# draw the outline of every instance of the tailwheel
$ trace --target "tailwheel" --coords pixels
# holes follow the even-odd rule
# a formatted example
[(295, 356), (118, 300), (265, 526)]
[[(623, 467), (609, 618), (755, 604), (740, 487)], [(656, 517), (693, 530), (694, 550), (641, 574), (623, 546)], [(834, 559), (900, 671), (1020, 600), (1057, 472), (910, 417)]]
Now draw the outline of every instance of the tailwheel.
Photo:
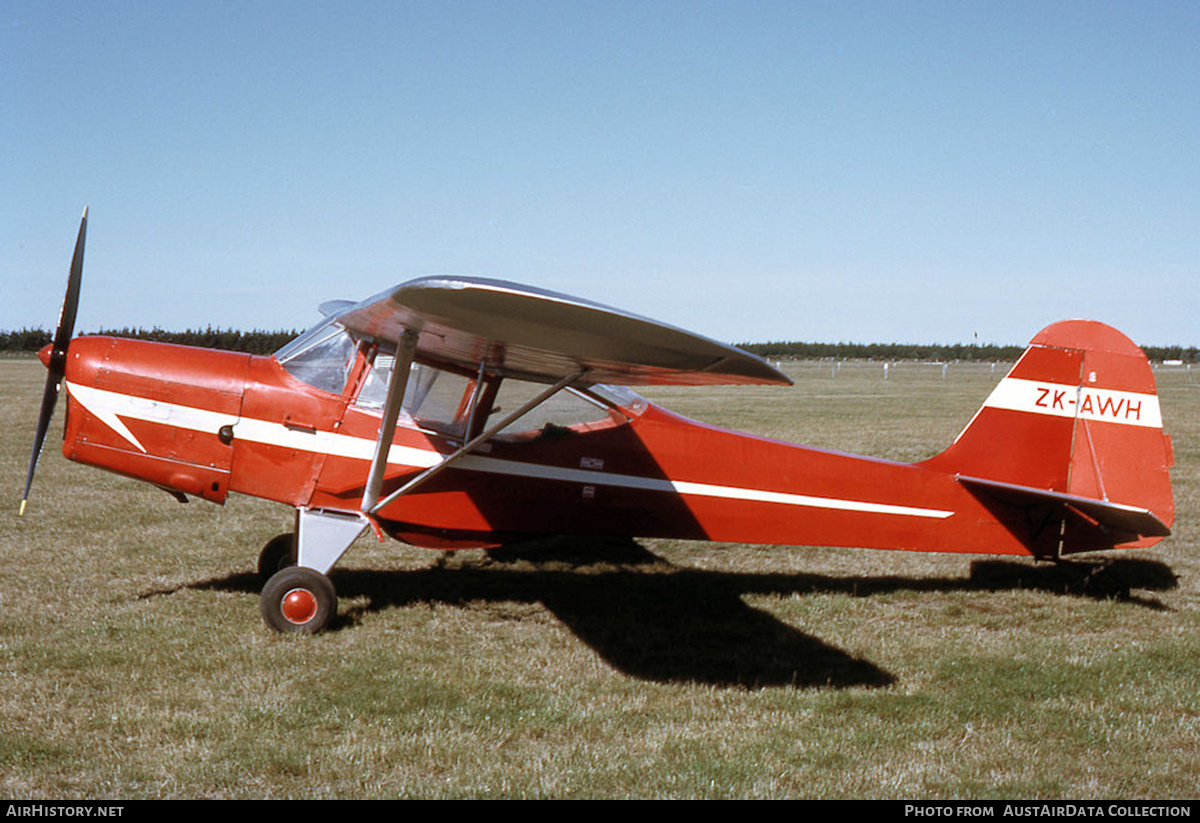
[(319, 632), (328, 626), (337, 611), (337, 599), (334, 587), (328, 577), (310, 568), (291, 566), (278, 571), (268, 580), (261, 593), (260, 604), (261, 612), (268, 626), (280, 632), (311, 634)]
[(264, 584), (277, 572), (285, 568), (296, 565), (295, 535), (291, 533), (283, 533), (271, 539), (262, 549), (259, 556), (257, 568), (260, 582)]

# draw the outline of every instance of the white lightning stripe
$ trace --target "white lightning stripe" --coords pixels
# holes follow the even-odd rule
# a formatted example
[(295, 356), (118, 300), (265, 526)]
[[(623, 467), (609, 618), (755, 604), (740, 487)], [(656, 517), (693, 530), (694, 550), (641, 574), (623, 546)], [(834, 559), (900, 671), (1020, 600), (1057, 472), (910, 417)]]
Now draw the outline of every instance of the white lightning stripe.
[[(321, 430), (314, 432), (293, 429), (281, 424), (250, 418), (242, 418), (236, 422), (235, 437), (240, 440), (365, 461), (369, 462), (373, 457), (375, 440)], [(442, 455), (436, 451), (393, 444), (388, 453), (388, 464), (421, 468), (427, 468), (441, 462)]]
[(1006, 377), (995, 388), (983, 406), (988, 407), (1070, 418), (1078, 418), (1143, 427), (1162, 428), (1161, 412), (1157, 395), (1140, 393)]
[[(215, 434), (223, 425), (235, 426), (237, 439), (305, 451), (370, 461), (376, 441), (325, 431), (309, 432), (262, 420), (209, 411), (204, 409), (149, 399), (67, 382), (68, 392), (91, 413), (144, 453), (145, 449), (120, 418), (153, 422), (187, 430)], [(434, 451), (394, 445), (389, 453), (389, 464), (426, 468), (440, 462), (441, 456)]]
[[(94, 415), (143, 452), (147, 451), (118, 417), (147, 421), (215, 435), (222, 425), (234, 425), (236, 439), (315, 453), (321, 453), (369, 462), (374, 452), (375, 440), (327, 431), (310, 432), (293, 430), (283, 424), (250, 418), (237, 418), (230, 415), (68, 383), (70, 394)], [(852, 500), (809, 496), (763, 490), (541, 465), (468, 454), (458, 464), (463, 469), (485, 473), (527, 477), (707, 497), (857, 512), (943, 519), (953, 515), (952, 511)], [(444, 456), (436, 451), (393, 444), (387, 464), (426, 469), (441, 462)]]
[(142, 452), (146, 454), (146, 449), (129, 430), (120, 418), (155, 422), (188, 430), (215, 433), (223, 426), (236, 424), (239, 419), (235, 416), (113, 392), (79, 384), (66, 382), (68, 391), (81, 405)]
[(506, 461), (488, 457), (468, 456), (459, 464), (474, 471), (512, 475), (526, 476), (596, 485), (606, 485), (654, 491), (672, 492), (676, 494), (773, 503), (839, 510), (936, 518), (941, 519), (953, 515), (952, 511), (922, 508), (844, 499), (819, 497), (763, 490), (617, 474)]

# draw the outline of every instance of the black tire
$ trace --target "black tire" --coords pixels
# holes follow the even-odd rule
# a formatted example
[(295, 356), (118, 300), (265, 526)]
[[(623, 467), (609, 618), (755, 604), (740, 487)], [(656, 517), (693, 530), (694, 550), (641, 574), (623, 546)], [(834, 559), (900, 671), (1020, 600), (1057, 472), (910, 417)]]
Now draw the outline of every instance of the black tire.
[(296, 565), (296, 558), (295, 535), (291, 533), (283, 533), (271, 539), (261, 550), (258, 561), (257, 570), (260, 581), (263, 585), (276, 573), (285, 568)]
[(273, 575), (263, 588), (260, 599), (260, 610), (267, 625), (279, 632), (288, 633), (314, 634), (326, 628), (337, 613), (337, 598), (335, 589), (329, 578), (317, 571), (304, 567), (291, 566), (283, 569)]

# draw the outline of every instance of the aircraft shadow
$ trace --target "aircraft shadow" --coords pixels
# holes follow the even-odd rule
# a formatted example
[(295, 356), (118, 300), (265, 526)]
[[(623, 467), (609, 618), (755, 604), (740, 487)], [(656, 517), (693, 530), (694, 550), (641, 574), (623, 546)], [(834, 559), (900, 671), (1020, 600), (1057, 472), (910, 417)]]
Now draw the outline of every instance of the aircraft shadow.
[(925, 592), (1029, 590), (1100, 600), (1117, 600), (1157, 611), (1169, 611), (1168, 607), (1151, 597), (1135, 594), (1133, 590), (1166, 591), (1178, 587), (1178, 578), (1170, 567), (1159, 561), (1134, 558), (1088, 558), (1036, 564), (1028, 559), (988, 559), (971, 562), (969, 577), (833, 576), (811, 574), (775, 575), (739, 575), (742, 591), (760, 593), (839, 593), (862, 597), (899, 591), (918, 591)]
[(493, 551), (464, 563), (450, 556), (432, 569), (416, 572), (335, 571), (333, 577), (341, 597), (367, 597), (367, 606), (347, 609), (341, 616), (344, 625), (356, 623), (363, 613), (427, 602), (486, 604), (513, 601), (541, 604), (615, 669), (631, 677), (658, 682), (692, 682), (729, 687), (877, 687), (892, 684), (894, 677), (880, 668), (784, 624), (770, 614), (746, 605), (733, 578), (676, 568), (627, 538), (550, 538)]
[[(366, 599), (365, 605), (344, 606), (333, 631), (357, 624), (365, 614), (422, 603), (470, 604), (480, 608), (503, 602), (540, 603), (611, 666), (632, 677), (658, 682), (695, 682), (727, 687), (878, 687), (893, 684), (894, 676), (877, 666), (800, 631), (743, 602), (743, 594), (844, 593), (861, 597), (896, 591), (995, 591), (1029, 589), (1101, 599), (1118, 598), (1150, 608), (1165, 608), (1152, 599), (1131, 596), (1131, 589), (1167, 590), (1177, 585), (1176, 577), (1164, 563), (1139, 559), (1089, 560), (1035, 566), (1027, 561), (987, 560), (973, 562), (968, 578), (842, 577), (811, 574), (749, 574), (677, 568), (629, 538), (552, 537), (499, 549), (464, 560), (445, 554), (437, 565), (424, 570), (379, 571), (337, 567), (330, 573), (342, 601)], [(257, 576), (244, 573), (182, 586), (188, 588), (259, 592)]]

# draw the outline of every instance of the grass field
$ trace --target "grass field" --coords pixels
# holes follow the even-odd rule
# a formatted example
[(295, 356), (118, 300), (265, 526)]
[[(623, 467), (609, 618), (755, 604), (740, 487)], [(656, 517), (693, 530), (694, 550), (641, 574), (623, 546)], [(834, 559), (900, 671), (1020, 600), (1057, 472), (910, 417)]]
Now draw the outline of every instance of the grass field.
[[(245, 498), (180, 505), (160, 491), (68, 462), (48, 443), (26, 516), (16, 516), (44, 369), (34, 360), (0, 363), (0, 792), (8, 798), (341, 798), (374, 797), (1195, 798), (1200, 777), (1200, 556), (1197, 551), (1200, 480), (1200, 384), (1181, 371), (1158, 373), (1166, 424), (1175, 444), (1176, 533), (1154, 550), (1086, 558), (1068, 566), (975, 557), (637, 540), (548, 540), (514, 549), (446, 555), (362, 539), (333, 572), (342, 614), (333, 631), (311, 638), (280, 637), (262, 624), (253, 566), (260, 546), (290, 524), (290, 511)], [(796, 387), (661, 390), (651, 397), (688, 416), (779, 438), (899, 460), (923, 459), (950, 442), (1002, 374), (1002, 367), (899, 365), (885, 381), (879, 364), (792, 364)]]

